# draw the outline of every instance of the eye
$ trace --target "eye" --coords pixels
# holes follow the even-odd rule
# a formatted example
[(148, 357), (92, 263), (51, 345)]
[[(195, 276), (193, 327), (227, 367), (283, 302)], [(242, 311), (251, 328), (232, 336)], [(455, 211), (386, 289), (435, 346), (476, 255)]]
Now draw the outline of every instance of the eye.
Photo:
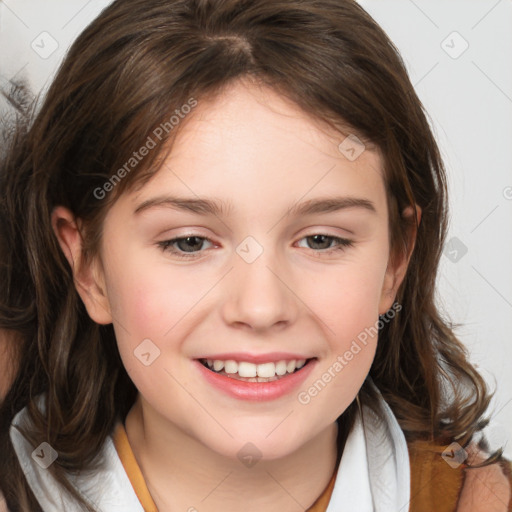
[[(346, 239), (334, 236), (323, 234), (315, 234), (304, 237), (300, 240), (312, 241), (313, 247), (308, 247), (314, 249), (320, 249), (320, 251), (314, 251), (317, 252), (331, 252), (339, 250), (343, 250), (354, 245), (353, 241)], [(330, 245), (334, 242), (335, 244), (334, 246)]]
[[(180, 258), (192, 258), (196, 257), (197, 253), (202, 251), (199, 250), (203, 245), (205, 241), (212, 243), (208, 238), (192, 235), (188, 236), (175, 238), (165, 241), (159, 242), (158, 245), (164, 252), (169, 252)], [(177, 248), (174, 247), (176, 244)]]
[[(157, 245), (165, 252), (169, 252), (179, 258), (194, 258), (198, 256), (201, 251), (205, 242), (213, 244), (211, 240), (205, 237), (190, 235), (183, 237), (178, 237), (168, 240), (160, 242)], [(314, 234), (302, 238), (300, 241), (304, 240), (312, 242), (313, 247), (307, 247), (320, 254), (329, 253), (339, 250), (343, 250), (354, 245), (353, 241), (338, 237), (322, 234)]]

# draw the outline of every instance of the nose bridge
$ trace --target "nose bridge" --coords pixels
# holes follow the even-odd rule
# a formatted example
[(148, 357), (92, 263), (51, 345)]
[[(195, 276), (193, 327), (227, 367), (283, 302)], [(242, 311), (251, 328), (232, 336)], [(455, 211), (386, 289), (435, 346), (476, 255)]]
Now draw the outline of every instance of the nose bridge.
[(283, 265), (280, 265), (274, 249), (261, 243), (252, 236), (248, 236), (237, 246), (234, 261), (234, 271), (231, 275), (231, 282), (224, 306), (224, 315), (227, 323), (243, 323), (255, 329), (260, 329), (270, 328), (276, 324), (288, 323), (292, 321), (295, 310), (293, 295), (286, 285)]

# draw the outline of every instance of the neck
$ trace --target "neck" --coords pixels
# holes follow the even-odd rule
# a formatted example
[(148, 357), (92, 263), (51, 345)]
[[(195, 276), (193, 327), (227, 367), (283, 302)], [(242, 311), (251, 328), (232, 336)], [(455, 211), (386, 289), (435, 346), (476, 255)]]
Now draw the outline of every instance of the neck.
[(125, 426), (128, 438), (149, 490), (158, 509), (169, 511), (181, 510), (186, 511), (214, 512), (221, 510), (225, 512), (254, 512), (264, 510), (268, 512), (291, 512), (300, 509), (307, 510), (323, 492), (329, 483), (337, 465), (337, 445), (338, 423), (332, 424), (294, 452), (280, 459), (262, 460), (250, 467), (244, 467), (239, 460), (224, 456), (212, 450), (173, 424), (144, 408), (140, 395), (126, 418)]

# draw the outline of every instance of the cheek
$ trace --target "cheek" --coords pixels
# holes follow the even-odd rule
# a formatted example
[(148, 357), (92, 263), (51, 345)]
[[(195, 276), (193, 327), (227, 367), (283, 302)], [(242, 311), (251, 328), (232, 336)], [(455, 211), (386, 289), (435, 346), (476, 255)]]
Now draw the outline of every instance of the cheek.
[(341, 343), (345, 343), (364, 329), (375, 323), (378, 318), (380, 300), (387, 262), (381, 255), (370, 253), (358, 261), (348, 261), (344, 264), (333, 267), (333, 271), (325, 272), (320, 279), (315, 279), (314, 286), (310, 284), (310, 291), (303, 292), (311, 297), (315, 304), (314, 309), (332, 330), (330, 337), (334, 337)]
[(169, 382), (169, 375), (165, 372), (173, 353), (179, 350), (179, 343), (168, 343), (176, 338), (173, 328), (177, 323), (176, 331), (180, 326), (179, 321), (185, 314), (182, 290), (173, 283), (166, 283), (161, 274), (153, 267), (140, 268), (130, 279), (124, 279), (117, 288), (118, 298), (115, 305), (114, 325), (119, 352), (125, 368), (131, 379), (142, 394), (156, 399), (155, 392), (160, 393), (154, 382)]
[(297, 399), (308, 415), (322, 417), (326, 420), (333, 421), (345, 411), (355, 398), (370, 370), (377, 346), (378, 298), (372, 287), (359, 286), (353, 293), (341, 290), (323, 296), (324, 303), (319, 305), (326, 343), (323, 352), (319, 353), (319, 366), (315, 374), (298, 393)]
[(298, 398), (300, 403), (305, 405), (311, 402), (318, 412), (330, 410), (334, 419), (341, 414), (355, 398), (370, 369), (374, 357), (377, 344), (379, 302), (387, 263), (385, 252), (377, 248), (373, 251), (369, 251), (362, 257), (335, 267), (329, 272), (325, 272), (320, 279), (316, 279), (314, 287), (310, 284), (310, 292), (304, 289), (303, 293), (311, 299), (311, 309), (319, 316), (327, 344), (324, 346), (323, 361), (314, 379)]
[(171, 268), (161, 256), (160, 262), (141, 254), (139, 258), (134, 250), (129, 258), (117, 259), (114, 271), (110, 273), (109, 290), (109, 300), (113, 315), (118, 322), (122, 323), (133, 339), (152, 337), (161, 340), (200, 298), (204, 293), (204, 281), (195, 273), (183, 268)]
[[(192, 318), (204, 296), (215, 282), (216, 276), (192, 270), (191, 266), (172, 266), (161, 257), (156, 261), (133, 250), (127, 258), (111, 258), (110, 262), (107, 286), (109, 291), (109, 298), (119, 350), (125, 367), (136, 384), (143, 386), (146, 378), (154, 377), (154, 372), (169, 365), (169, 360), (181, 350), (181, 340), (185, 340), (193, 325)], [(151, 352), (159, 355), (148, 368), (137, 357), (143, 349), (144, 354)]]

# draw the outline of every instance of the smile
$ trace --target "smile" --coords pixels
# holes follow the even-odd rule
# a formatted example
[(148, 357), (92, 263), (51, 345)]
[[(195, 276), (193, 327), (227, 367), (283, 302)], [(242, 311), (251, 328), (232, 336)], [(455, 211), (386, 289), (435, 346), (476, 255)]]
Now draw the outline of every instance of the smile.
[(248, 382), (270, 382), (295, 372), (302, 368), (309, 360), (304, 359), (296, 360), (282, 360), (275, 362), (269, 362), (258, 364), (245, 361), (201, 359), (201, 363), (208, 369), (225, 376)]
[(238, 400), (261, 401), (272, 400), (287, 396), (301, 386), (314, 369), (318, 362), (317, 358), (288, 360), (281, 360), (273, 362), (253, 363), (242, 361), (214, 359), (203, 359), (194, 359), (194, 367), (198, 370), (201, 377), (213, 389)]

